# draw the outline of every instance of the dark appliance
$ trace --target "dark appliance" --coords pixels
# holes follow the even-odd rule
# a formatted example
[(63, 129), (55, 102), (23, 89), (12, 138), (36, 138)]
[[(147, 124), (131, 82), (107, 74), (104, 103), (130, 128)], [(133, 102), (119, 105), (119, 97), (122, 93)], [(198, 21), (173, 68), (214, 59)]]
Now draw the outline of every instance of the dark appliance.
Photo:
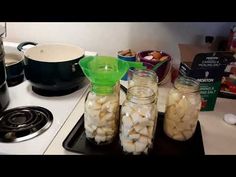
[[(2, 31), (4, 30), (0, 29), (0, 57), (0, 112), (4, 110), (8, 105), (10, 100), (8, 91), (8, 87), (6, 81), (6, 76), (5, 63), (4, 58), (5, 54), (4, 49), (2, 38), (2, 36), (4, 33), (5, 32), (1, 32)], [(1, 25), (0, 28), (3, 28)]]

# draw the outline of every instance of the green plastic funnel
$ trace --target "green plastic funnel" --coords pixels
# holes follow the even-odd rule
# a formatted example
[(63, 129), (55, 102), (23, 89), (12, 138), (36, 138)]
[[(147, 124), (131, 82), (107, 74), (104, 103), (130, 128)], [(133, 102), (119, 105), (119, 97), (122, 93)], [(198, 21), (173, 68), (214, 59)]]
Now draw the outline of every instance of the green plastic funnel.
[(90, 56), (82, 58), (79, 62), (79, 66), (80, 65), (86, 77), (94, 84), (98, 86), (114, 86), (118, 80), (119, 80), (123, 77), (130, 67), (131, 67), (139, 69), (144, 69), (143, 63), (139, 62), (130, 62), (122, 60), (120, 60), (117, 58), (106, 56)]

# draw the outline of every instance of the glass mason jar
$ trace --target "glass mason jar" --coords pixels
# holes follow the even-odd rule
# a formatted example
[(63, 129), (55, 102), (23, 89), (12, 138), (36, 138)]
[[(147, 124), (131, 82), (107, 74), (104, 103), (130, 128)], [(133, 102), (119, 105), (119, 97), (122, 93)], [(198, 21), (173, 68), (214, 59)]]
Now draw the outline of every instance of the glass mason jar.
[(149, 150), (153, 147), (153, 140), (156, 128), (157, 114), (157, 107), (155, 101), (155, 94), (151, 88), (143, 86), (135, 86), (129, 88), (127, 94), (126, 100), (123, 103), (121, 108), (120, 125), (120, 143), (122, 147), (124, 152), (136, 155), (141, 154), (148, 154)]
[(153, 90), (156, 95), (156, 100), (157, 102), (158, 94), (158, 87), (157, 82), (158, 84), (158, 78), (156, 74), (153, 70), (146, 70), (134, 69), (131, 73), (128, 83), (128, 89), (129, 87), (138, 86), (145, 86), (149, 87)]
[(174, 83), (174, 87), (170, 90), (167, 102), (164, 122), (164, 126), (163, 124), (165, 134), (169, 137), (175, 140), (182, 141), (183, 141), (187, 140), (191, 138), (195, 131), (198, 119), (198, 115), (201, 108), (201, 98), (199, 90), (199, 83), (196, 79), (192, 78), (178, 77)]
[(98, 145), (102, 145), (111, 143), (116, 135), (117, 135), (118, 130), (119, 116), (119, 95), (118, 90), (119, 92), (118, 86), (119, 82), (116, 85), (112, 87), (102, 86), (91, 85), (91, 89), (88, 94), (85, 101), (85, 105), (84, 122), (86, 138), (90, 141)]

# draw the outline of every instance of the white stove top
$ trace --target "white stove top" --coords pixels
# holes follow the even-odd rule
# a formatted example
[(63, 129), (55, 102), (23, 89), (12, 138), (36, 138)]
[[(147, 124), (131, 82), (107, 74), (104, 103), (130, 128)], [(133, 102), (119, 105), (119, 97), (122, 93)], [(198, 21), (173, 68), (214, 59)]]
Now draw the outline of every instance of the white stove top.
[(56, 97), (47, 97), (38, 95), (32, 91), (31, 84), (27, 80), (22, 83), (18, 85), (13, 87), (9, 87), (10, 103), (6, 110), (13, 108), (23, 106), (40, 106), (45, 108), (49, 110), (53, 115), (53, 121), (51, 126), (46, 131), (39, 135), (31, 139), (26, 140), (21, 142), (10, 143), (6, 143), (0, 142), (0, 154), (43, 154), (53, 139), (77, 104), (80, 100), (83, 95), (86, 91), (89, 85), (87, 84), (89, 83), (87, 79), (84, 79), (83, 83), (80, 84), (84, 86), (77, 91), (68, 95)]
[[(45, 108), (49, 110), (53, 115), (53, 120), (52, 124), (46, 131), (39, 135), (30, 139), (20, 142), (10, 143), (6, 143), (0, 142), (0, 154), (44, 154), (44, 153), (58, 132), (69, 116), (73, 111), (77, 104), (85, 93), (88, 88), (89, 80), (85, 79), (81, 84), (82, 88), (68, 95), (55, 97), (47, 97), (38, 95), (32, 91), (31, 84), (26, 80), (22, 83), (18, 85), (13, 87), (9, 87), (10, 103), (6, 110), (13, 108), (24, 106), (40, 106)], [(19, 43), (4, 41), (4, 48), (5, 52), (17, 52), (17, 47)], [(85, 51), (85, 56), (94, 56), (98, 54), (95, 52)], [(27, 49), (33, 46), (26, 46)]]

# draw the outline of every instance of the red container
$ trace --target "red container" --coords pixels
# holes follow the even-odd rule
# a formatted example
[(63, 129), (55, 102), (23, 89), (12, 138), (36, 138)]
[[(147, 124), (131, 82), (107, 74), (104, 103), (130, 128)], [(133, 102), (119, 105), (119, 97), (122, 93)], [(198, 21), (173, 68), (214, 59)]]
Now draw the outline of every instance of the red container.
[(149, 60), (143, 57), (148, 56), (148, 54), (154, 51), (156, 51), (160, 53), (161, 53), (162, 57), (164, 56), (168, 56), (167, 60), (169, 61), (166, 62), (158, 68), (155, 71), (158, 77), (159, 83), (166, 77), (168, 73), (171, 68), (171, 60), (172, 60), (170, 55), (162, 51), (152, 50), (148, 50), (146, 51), (142, 51), (137, 53), (137, 57), (140, 62), (143, 62), (146, 67), (147, 65), (147, 69), (152, 69), (156, 64), (160, 62), (161, 61), (155, 60)]

